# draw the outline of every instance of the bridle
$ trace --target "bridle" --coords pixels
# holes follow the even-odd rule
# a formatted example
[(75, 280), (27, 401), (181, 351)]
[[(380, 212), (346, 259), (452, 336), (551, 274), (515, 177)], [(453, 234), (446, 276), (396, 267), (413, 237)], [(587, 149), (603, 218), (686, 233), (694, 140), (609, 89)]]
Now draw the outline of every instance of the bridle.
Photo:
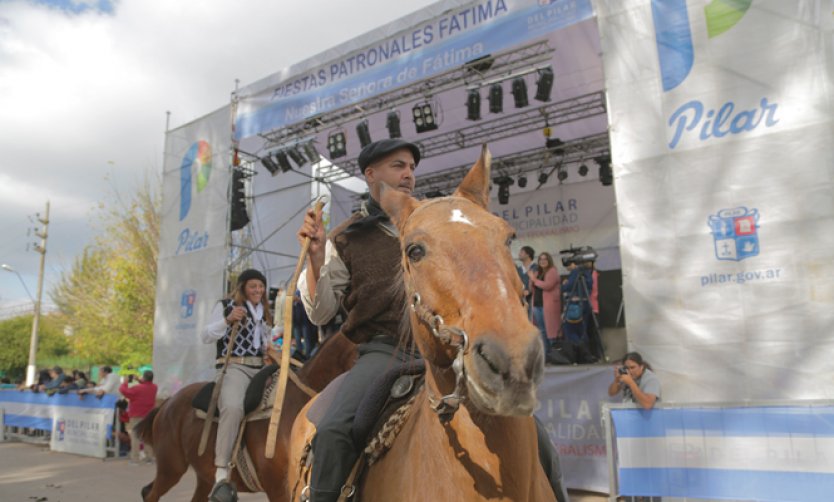
[(446, 325), (442, 317), (424, 304), (419, 293), (415, 291), (411, 296), (410, 308), (420, 322), (427, 326), (436, 339), (444, 344), (457, 349), (457, 353), (451, 366), (455, 374), (455, 387), (452, 393), (438, 398), (432, 395), (431, 390), (427, 386), (428, 397), (431, 409), (440, 416), (441, 421), (449, 422), (465, 398), (464, 391), (464, 384), (466, 373), (464, 362), (464, 358), (469, 346), (468, 334), (459, 327)]

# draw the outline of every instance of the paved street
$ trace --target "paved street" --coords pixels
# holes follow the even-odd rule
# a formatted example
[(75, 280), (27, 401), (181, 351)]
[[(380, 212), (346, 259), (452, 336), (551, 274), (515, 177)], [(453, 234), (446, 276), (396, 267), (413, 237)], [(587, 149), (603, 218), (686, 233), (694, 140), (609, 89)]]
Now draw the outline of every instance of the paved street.
[[(0, 443), (0, 502), (91, 502), (115, 500), (140, 500), (140, 489), (154, 477), (154, 467), (147, 464), (132, 466), (124, 459), (103, 461), (99, 459), (49, 451), (48, 447), (14, 442)], [(162, 500), (169, 502), (185, 502), (190, 500), (195, 484), (193, 475), (190, 471)], [(604, 502), (606, 497), (587, 494), (572, 494), (571, 502)], [(241, 494), (241, 502), (265, 501), (266, 497), (262, 494)]]

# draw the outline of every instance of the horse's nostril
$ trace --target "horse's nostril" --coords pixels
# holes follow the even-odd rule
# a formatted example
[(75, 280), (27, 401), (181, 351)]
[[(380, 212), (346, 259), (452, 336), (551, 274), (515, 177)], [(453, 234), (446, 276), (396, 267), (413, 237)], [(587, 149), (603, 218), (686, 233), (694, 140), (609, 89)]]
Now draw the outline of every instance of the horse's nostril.
[(484, 361), (487, 365), (494, 373), (499, 374), (501, 373), (500, 369), (497, 366), (484, 351), (484, 345), (480, 343), (476, 348), (477, 353)]
[(475, 344), (474, 348), (477, 355), (480, 359), (489, 369), (493, 374), (505, 381), (509, 376), (510, 361), (508, 356), (499, 344), (486, 340)]

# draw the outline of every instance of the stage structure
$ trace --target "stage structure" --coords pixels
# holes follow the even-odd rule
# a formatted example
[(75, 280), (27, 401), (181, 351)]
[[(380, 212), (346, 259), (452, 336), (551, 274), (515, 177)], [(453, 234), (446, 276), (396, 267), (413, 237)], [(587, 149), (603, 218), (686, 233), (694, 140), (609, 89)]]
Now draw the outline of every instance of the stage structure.
[[(212, 115), (168, 132), (164, 226), (157, 302), (154, 359), (162, 394), (168, 395), (191, 381), (211, 379), (215, 346), (202, 344), (198, 336), (217, 300), (225, 294), (228, 281), (247, 266), (264, 270), (272, 287), (289, 279), (299, 248), (295, 233), (313, 197), (327, 192), (332, 199), (325, 211), (331, 227), (351, 214), (365, 188), (355, 161), (364, 143), (399, 136), (418, 145), (422, 153), (416, 195), (426, 197), (450, 193), (477, 157), (482, 143), (488, 143), (494, 157), (492, 210), (515, 227), (519, 236), (512, 253), (525, 244), (554, 254), (570, 245), (592, 245), (600, 251), (599, 267), (619, 274), (618, 229), (613, 187), (607, 182), (610, 157), (599, 35), (589, 0), (469, 0), (442, 1), (233, 92), (231, 104)], [(198, 172), (201, 164), (186, 161), (190, 145), (201, 141), (212, 144), (214, 173), (209, 182), (221, 219), (200, 211), (181, 221), (177, 211), (182, 199), (203, 200), (206, 193), (184, 188), (179, 177), (188, 169)], [(205, 244), (183, 253), (176, 248), (183, 231), (207, 226), (206, 217), (213, 225)], [(600, 461), (585, 450), (564, 448), (563, 465)], [(606, 486), (598, 480), (581, 482), (575, 487)], [(509, 179), (508, 201), (498, 194)], [(599, 295), (620, 295), (619, 287)], [(589, 440), (572, 435), (570, 441)]]
[[(255, 205), (259, 204), (258, 184), (271, 172), (278, 178), (303, 170), (314, 182), (313, 192), (326, 192), (331, 185), (358, 177), (357, 157), (364, 143), (388, 137), (402, 137), (419, 145), (422, 155), (415, 195), (422, 197), (449, 194), (476, 157), (481, 144), (488, 143), (494, 157), (494, 179), (512, 179), (509, 205), (523, 203), (520, 194), (557, 187), (564, 198), (584, 183), (600, 185), (600, 170), (604, 177), (610, 168), (605, 99), (598, 35), (589, 1), (484, 0), (477, 2), (440, 2), (237, 91), (236, 136), (254, 171)], [(613, 188), (605, 186), (605, 198), (585, 204), (603, 204), (614, 218), (605, 241), (588, 242), (588, 234), (566, 221), (536, 235), (533, 243), (521, 239), (514, 245), (536, 244), (538, 250), (556, 253), (572, 244), (606, 247), (605, 268), (619, 270), (619, 261)], [(358, 206), (364, 187), (360, 181), (358, 192), (334, 191), (334, 204), (353, 209)], [(292, 234), (298, 225), (290, 224), (282, 241), (295, 242)], [(350, 211), (332, 215), (331, 224), (339, 223)], [(317, 154), (327, 161), (311, 166), (309, 160)], [(255, 242), (254, 248), (272, 250), (267, 243)], [(259, 250), (246, 255), (257, 257)]]

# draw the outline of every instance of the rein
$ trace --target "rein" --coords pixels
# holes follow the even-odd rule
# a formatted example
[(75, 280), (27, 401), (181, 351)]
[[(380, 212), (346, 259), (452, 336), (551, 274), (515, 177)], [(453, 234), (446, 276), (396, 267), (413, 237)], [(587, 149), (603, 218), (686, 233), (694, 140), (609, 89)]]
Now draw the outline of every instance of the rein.
[(440, 416), (441, 421), (449, 422), (465, 398), (463, 393), (465, 376), (464, 356), (468, 349), (469, 343), (468, 336), (464, 330), (455, 326), (449, 326), (445, 324), (443, 317), (437, 314), (423, 303), (419, 293), (413, 292), (410, 308), (419, 321), (427, 326), (435, 337), (442, 343), (457, 349), (457, 353), (451, 366), (455, 374), (455, 387), (451, 394), (436, 398), (432, 393), (428, 386), (426, 387), (431, 409)]

